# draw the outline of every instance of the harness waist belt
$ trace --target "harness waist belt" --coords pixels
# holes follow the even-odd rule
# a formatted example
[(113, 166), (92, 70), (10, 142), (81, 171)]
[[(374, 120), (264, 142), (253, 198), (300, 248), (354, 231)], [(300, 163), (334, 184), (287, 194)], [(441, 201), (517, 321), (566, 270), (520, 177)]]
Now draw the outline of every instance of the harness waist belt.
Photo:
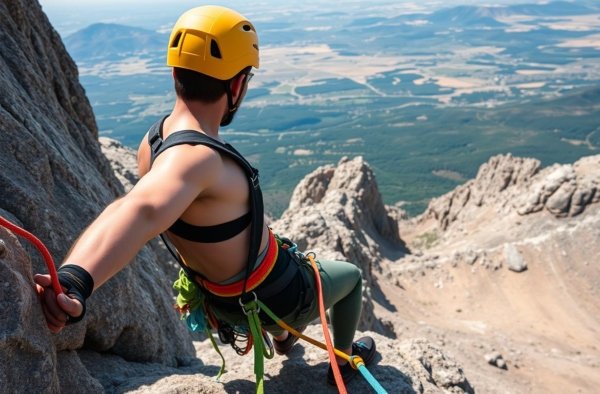
[[(256, 269), (252, 272), (248, 278), (246, 286), (246, 291), (251, 291), (257, 288), (269, 275), (273, 270), (278, 259), (279, 253), (279, 246), (272, 232), (269, 230), (269, 236), (267, 250), (265, 255), (262, 261)], [(210, 281), (196, 274), (194, 278), (197, 283), (212, 294), (221, 297), (236, 297), (242, 294), (244, 279), (238, 281), (230, 284), (221, 284)]]

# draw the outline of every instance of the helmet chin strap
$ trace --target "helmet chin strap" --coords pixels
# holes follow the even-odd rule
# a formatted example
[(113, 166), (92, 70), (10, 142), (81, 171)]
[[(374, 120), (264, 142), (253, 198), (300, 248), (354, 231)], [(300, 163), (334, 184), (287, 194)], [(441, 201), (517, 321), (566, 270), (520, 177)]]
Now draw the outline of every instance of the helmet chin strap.
[(225, 84), (226, 96), (227, 94), (228, 109), (227, 113), (223, 117), (220, 124), (221, 127), (228, 126), (232, 121), (239, 107), (240, 102), (242, 98), (242, 94), (238, 97), (238, 101), (234, 104), (231, 90), (229, 81)]

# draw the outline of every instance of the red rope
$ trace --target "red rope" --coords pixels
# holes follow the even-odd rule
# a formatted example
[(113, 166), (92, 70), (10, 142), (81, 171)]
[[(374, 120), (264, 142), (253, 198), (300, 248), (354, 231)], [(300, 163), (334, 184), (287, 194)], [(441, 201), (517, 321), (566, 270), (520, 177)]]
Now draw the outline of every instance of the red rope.
[(57, 295), (63, 293), (62, 288), (59, 282), (54, 262), (48, 250), (40, 240), (32, 234), (25, 230), (17, 226), (0, 216), (0, 225), (17, 234), (25, 238), (29, 241), (34, 244), (34, 245), (42, 255), (48, 268), (49, 273), (51, 277), (53, 290)]

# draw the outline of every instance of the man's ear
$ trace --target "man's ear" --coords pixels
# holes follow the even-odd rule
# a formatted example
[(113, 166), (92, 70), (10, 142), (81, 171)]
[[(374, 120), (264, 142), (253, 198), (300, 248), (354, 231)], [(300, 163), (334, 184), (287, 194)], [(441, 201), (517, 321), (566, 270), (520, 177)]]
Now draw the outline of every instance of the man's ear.
[(235, 103), (236, 101), (238, 96), (241, 95), (244, 88), (245, 79), (247, 78), (245, 74), (241, 74), (231, 80), (230, 84), (233, 100)]

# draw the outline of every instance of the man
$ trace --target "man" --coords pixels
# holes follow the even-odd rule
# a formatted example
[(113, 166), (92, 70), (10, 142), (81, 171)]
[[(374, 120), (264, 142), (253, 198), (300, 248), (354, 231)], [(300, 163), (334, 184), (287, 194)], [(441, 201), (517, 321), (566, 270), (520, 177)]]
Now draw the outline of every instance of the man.
[[(139, 181), (129, 193), (110, 204), (76, 241), (59, 271), (60, 281), (68, 296), (53, 294), (48, 275), (36, 275), (35, 279), (49, 329), (57, 333), (68, 323), (79, 321), (85, 312), (85, 298), (128, 264), (145, 243), (160, 234), (166, 235), (187, 275), (205, 294), (212, 313), (220, 321), (233, 326), (247, 322), (237, 301), (252, 292), (287, 323), (301, 330), (318, 315), (315, 281), (309, 265), (287, 250), (262, 221), (262, 199), (251, 191), (253, 186), (259, 191), (255, 178), (251, 180), (230, 146), (220, 138), (219, 128), (230, 123), (244, 98), (252, 74), (250, 69), (259, 67), (258, 39), (254, 26), (240, 14), (224, 7), (206, 6), (188, 10), (177, 20), (170, 37), (167, 53), (167, 64), (172, 67), (176, 98), (172, 112), (153, 126), (140, 145), (138, 153)], [(375, 343), (366, 336), (353, 344), (353, 337), (359, 320), (361, 305), (361, 273), (356, 266), (345, 262), (319, 261), (326, 307), (331, 307), (330, 313), (335, 347), (349, 354), (359, 354), (367, 364), (375, 354)], [(275, 351), (286, 355), (298, 339), (282, 329), (261, 313), (262, 326), (273, 335)], [(345, 381), (357, 374), (345, 360), (337, 359)], [(191, 143), (179, 137), (191, 134), (211, 144)], [(330, 367), (328, 381), (334, 383)]]

